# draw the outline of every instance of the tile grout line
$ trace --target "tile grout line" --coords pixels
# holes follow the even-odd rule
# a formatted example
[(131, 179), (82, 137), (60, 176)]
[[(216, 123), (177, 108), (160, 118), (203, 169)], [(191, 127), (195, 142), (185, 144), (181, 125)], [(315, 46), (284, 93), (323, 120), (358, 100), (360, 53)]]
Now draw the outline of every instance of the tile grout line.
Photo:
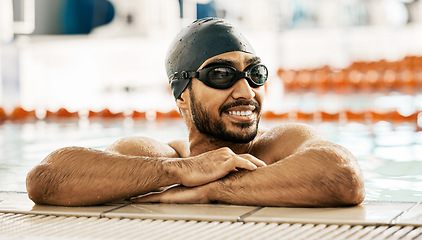
[(114, 211), (127, 206), (131, 205), (131, 203), (127, 203), (122, 205), (121, 205), (111, 209), (105, 211), (100, 213), (100, 218), (105, 218), (106, 216), (104, 215), (110, 212)]
[(235, 221), (240, 222), (244, 222), (245, 218), (248, 217), (253, 214), (264, 208), (265, 207), (262, 206), (258, 207), (236, 218), (238, 219)]
[(414, 202), (416, 203), (409, 208), (403, 211), (402, 211), (396, 216), (387, 224), (391, 225), (395, 225), (396, 224), (398, 219), (403, 215), (406, 213), (407, 213), (413, 209), (417, 206), (421, 204), (421, 202)]

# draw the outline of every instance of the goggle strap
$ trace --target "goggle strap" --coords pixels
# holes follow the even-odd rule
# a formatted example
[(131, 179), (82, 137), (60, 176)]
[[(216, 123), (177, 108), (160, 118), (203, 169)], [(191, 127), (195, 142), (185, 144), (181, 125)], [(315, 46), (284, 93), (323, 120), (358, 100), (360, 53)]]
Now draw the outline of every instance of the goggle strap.
[(181, 72), (177, 72), (171, 75), (170, 77), (170, 81), (172, 81), (178, 79), (188, 79), (197, 78), (199, 77), (199, 73), (195, 72), (191, 72), (183, 71)]

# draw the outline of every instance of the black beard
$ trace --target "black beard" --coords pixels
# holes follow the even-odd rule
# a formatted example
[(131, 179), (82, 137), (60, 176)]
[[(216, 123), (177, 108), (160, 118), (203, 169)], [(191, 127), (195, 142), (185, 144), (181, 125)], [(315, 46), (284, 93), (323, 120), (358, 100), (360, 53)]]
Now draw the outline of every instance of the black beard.
[[(193, 91), (190, 91), (191, 109), (192, 116), (194, 125), (200, 133), (204, 134), (218, 140), (235, 143), (248, 143), (253, 140), (256, 136), (258, 131), (258, 125), (260, 117), (255, 121), (247, 123), (231, 123), (235, 126), (240, 127), (239, 131), (233, 132), (227, 130), (226, 126), (221, 119), (212, 119), (207, 111), (203, 108), (201, 104), (196, 101)], [(238, 101), (222, 106), (219, 110), (220, 116), (222, 116), (223, 112), (228, 109), (232, 107), (244, 105), (253, 105), (257, 108), (254, 110), (260, 112), (260, 105), (255, 101), (252, 100), (248, 101)], [(252, 129), (250, 128), (255, 127)]]

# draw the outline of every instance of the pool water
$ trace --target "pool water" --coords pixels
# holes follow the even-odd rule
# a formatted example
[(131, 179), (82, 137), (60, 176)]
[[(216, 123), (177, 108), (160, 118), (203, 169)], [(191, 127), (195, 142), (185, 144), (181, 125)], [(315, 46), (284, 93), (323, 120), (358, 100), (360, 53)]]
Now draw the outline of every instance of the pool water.
[[(48, 121), (10, 122), (0, 123), (0, 191), (26, 191), (25, 180), (27, 172), (55, 149), (67, 146), (81, 146), (101, 149), (105, 148), (121, 137), (130, 136), (147, 136), (165, 142), (180, 138), (186, 137), (187, 133), (182, 120), (173, 120), (153, 121), (141, 120), (135, 121), (131, 119), (119, 120), (81, 120)], [(311, 124), (325, 135), (328, 140), (338, 143), (348, 148), (358, 159), (364, 173), (367, 196), (365, 200), (376, 201), (421, 201), (422, 197), (422, 132), (417, 132), (414, 125), (393, 125), (385, 122), (381, 122), (374, 125), (367, 125), (355, 123), (344, 124), (328, 123)], [(280, 123), (279, 121), (262, 120), (261, 127), (269, 127)]]

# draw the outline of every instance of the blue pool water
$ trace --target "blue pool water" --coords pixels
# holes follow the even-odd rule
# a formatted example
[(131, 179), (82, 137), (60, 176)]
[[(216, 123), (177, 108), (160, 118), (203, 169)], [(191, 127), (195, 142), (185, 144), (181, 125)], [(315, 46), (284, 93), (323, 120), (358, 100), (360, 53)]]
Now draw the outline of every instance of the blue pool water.
[[(103, 149), (121, 137), (137, 135), (146, 136), (165, 141), (186, 137), (187, 134), (182, 120), (148, 121), (118, 120), (96, 120), (90, 121), (84, 120), (16, 122), (8, 122), (0, 123), (0, 191), (26, 191), (25, 180), (27, 172), (38, 163), (49, 153), (58, 148), (68, 146), (82, 146)], [(415, 131), (415, 127), (410, 125), (397, 126), (384, 122), (373, 125), (367, 125), (352, 123), (343, 125), (328, 123), (312, 124), (324, 134), (327, 139), (347, 147), (358, 159), (364, 173), (367, 195), (366, 200), (392, 201), (421, 201), (422, 197), (422, 132)], [(261, 127), (269, 127), (279, 123), (275, 121), (262, 120)]]

